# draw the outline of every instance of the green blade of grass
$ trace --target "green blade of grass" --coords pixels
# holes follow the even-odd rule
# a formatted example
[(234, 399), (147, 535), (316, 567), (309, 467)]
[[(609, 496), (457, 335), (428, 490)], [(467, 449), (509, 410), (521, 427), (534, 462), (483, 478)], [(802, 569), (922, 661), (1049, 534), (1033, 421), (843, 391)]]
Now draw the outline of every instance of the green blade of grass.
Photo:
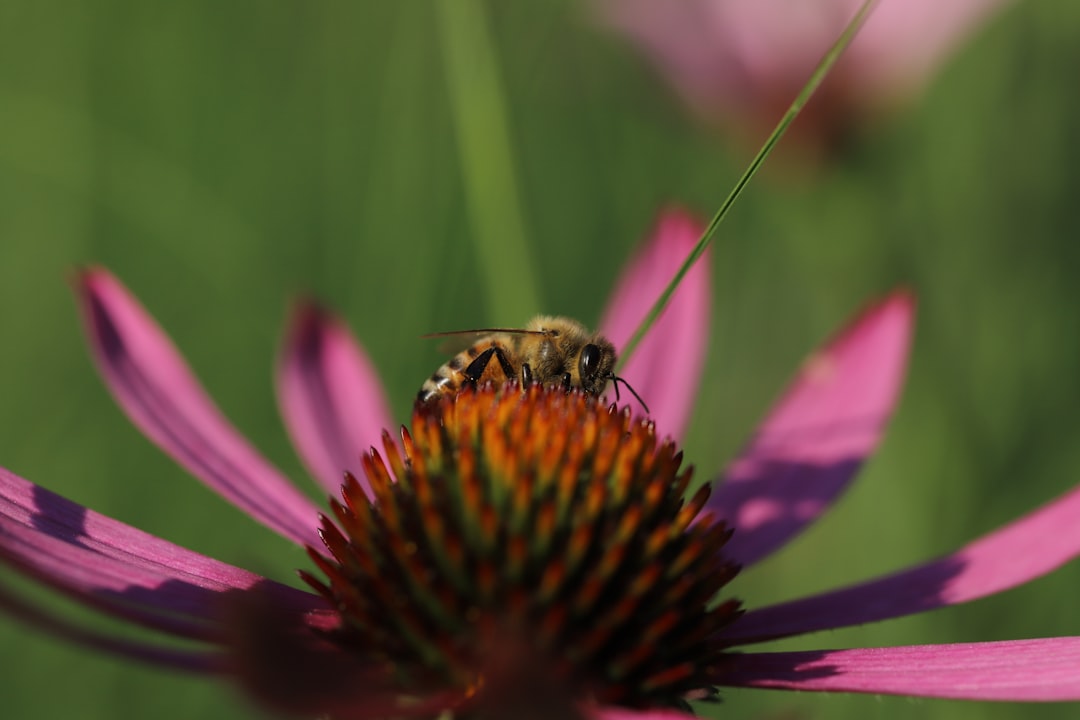
[(864, 0), (862, 5), (835, 42), (825, 54), (807, 81), (711, 220), (701, 237), (671, 282), (657, 300), (628, 342), (620, 351), (619, 369), (623, 366), (667, 305), (676, 289), (693, 264), (699, 259), (713, 238), (719, 225), (741, 193), (825, 78), (853, 39), (871, 10), (875, 0)]
[(541, 307), (516, 186), (512, 147), (505, 108), (505, 99), (498, 76), (498, 63), (487, 20), (485, 7), (480, 0), (437, 0), (436, 5), (447, 84), (454, 115), (456, 137), (473, 233), (475, 254), (485, 286), (489, 314), (495, 325), (520, 325)]

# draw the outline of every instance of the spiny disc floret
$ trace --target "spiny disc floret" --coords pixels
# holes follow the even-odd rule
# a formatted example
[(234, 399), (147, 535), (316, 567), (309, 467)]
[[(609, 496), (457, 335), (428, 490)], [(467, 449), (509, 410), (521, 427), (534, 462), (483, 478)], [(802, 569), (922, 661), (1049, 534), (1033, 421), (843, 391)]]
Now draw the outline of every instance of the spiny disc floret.
[(706, 484), (686, 499), (693, 469), (680, 470), (682, 457), (670, 440), (658, 444), (653, 425), (577, 392), (532, 387), (523, 393), (511, 385), (502, 388), (482, 387), (416, 410), (399, 446), (384, 432), (382, 453), (373, 450), (362, 459), (367, 486), (347, 473), (340, 501), (332, 500), (333, 519), (323, 518), (321, 533), (330, 556), (310, 551), (329, 583), (303, 576), (338, 609), (344, 621), (334, 640), (394, 669), (403, 693), (414, 694), (455, 688), (466, 698), (490, 691), (497, 665), (544, 669), (576, 698), (630, 706), (676, 705), (687, 695), (707, 689), (709, 671), (723, 659), (711, 637), (740, 614), (737, 601), (714, 602), (717, 593), (738, 571), (719, 554), (731, 531), (699, 513), (710, 493)]

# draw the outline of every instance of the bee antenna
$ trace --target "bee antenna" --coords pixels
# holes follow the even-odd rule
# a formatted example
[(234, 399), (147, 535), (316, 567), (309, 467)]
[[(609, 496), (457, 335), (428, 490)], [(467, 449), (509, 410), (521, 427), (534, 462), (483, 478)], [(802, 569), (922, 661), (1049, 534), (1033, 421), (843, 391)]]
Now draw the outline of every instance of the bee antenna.
[(647, 414), (650, 412), (649, 408), (640, 396), (624, 378), (612, 374), (610, 377), (613, 383), (616, 395), (616, 400), (620, 401), (618, 383), (622, 382), (630, 392), (640, 404)]

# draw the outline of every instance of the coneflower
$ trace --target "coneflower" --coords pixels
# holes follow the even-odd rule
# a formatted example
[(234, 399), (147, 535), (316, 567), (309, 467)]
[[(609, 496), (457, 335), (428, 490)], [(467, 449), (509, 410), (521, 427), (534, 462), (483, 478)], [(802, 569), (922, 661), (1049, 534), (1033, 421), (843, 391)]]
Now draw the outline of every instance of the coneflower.
[[(747, 646), (772, 639), (912, 614), (993, 594), (1049, 572), (1080, 553), (1080, 488), (943, 558), (831, 592), (764, 608), (739, 608), (736, 575), (783, 545), (826, 511), (876, 446), (899, 391), (909, 343), (914, 302), (900, 291), (871, 306), (811, 358), (721, 480), (697, 484), (664, 427), (682, 427), (694, 393), (681, 371), (700, 366), (701, 335), (688, 353), (670, 353), (680, 323), (703, 318), (708, 286), (683, 286), (656, 334), (665, 342), (641, 350), (657, 364), (630, 364), (624, 373), (665, 419), (641, 419), (593, 398), (548, 388), (483, 387), (417, 411), (401, 435), (368, 436), (374, 426), (391, 427), (371, 365), (339, 321), (310, 307), (298, 313), (280, 364), (281, 405), (301, 453), (334, 497), (325, 515), (256, 452), (217, 410), (161, 330), (120, 283), (102, 269), (80, 274), (77, 287), (95, 357), (119, 402), (145, 433), (193, 473), (253, 517), (309, 550), (313, 565), (301, 572), (316, 592), (301, 591), (197, 554), (103, 516), (0, 468), (0, 560), (101, 612), (162, 633), (161, 643), (120, 638), (74, 624), (0, 590), (0, 603), (9, 613), (76, 642), (162, 668), (213, 675), (237, 682), (279, 712), (347, 718), (522, 717), (677, 718), (730, 686), (1029, 701), (1080, 700), (1080, 638), (773, 653), (747, 652)], [(626, 275), (647, 299), (672, 276), (655, 270), (675, 227), (693, 243), (695, 227), (667, 219), (658, 238)], [(608, 312), (619, 321), (600, 329), (613, 339), (626, 336), (642, 315), (622, 307)]]

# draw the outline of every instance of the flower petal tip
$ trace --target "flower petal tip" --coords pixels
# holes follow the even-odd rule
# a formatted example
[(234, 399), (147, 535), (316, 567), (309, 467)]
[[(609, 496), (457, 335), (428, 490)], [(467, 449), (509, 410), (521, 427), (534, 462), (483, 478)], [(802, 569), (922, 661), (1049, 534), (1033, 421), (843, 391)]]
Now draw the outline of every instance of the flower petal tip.
[(909, 321), (913, 320), (915, 312), (917, 308), (917, 294), (912, 286), (902, 285), (897, 287), (878, 301), (877, 306), (882, 309), (888, 309), (897, 312), (901, 312), (907, 315)]
[(658, 214), (653, 235), (654, 242), (667, 246), (675, 246), (666, 249), (680, 248), (687, 251), (697, 242), (705, 228), (704, 222), (695, 214), (681, 205), (672, 203), (665, 206)]
[(870, 304), (817, 353), (809, 357), (803, 371), (820, 379), (833, 361), (845, 356), (866, 354), (879, 355), (892, 366), (899, 363), (898, 367), (888, 367), (880, 369), (878, 374), (882, 381), (894, 380), (899, 390), (899, 381), (907, 362), (913, 332), (916, 306), (915, 294), (908, 288), (902, 286)]
[(229, 422), (209, 397), (172, 341), (130, 291), (113, 274), (101, 268), (88, 268), (78, 276), (75, 288), (91, 353), (111, 394), (133, 423), (152, 441), (201, 480), (255, 518), (291, 540), (303, 543), (316, 538), (309, 524), (315, 506), (253, 448)]
[(714, 493), (709, 505), (722, 516), (731, 519), (738, 531), (727, 551), (730, 557), (748, 566), (780, 547), (831, 506), (848, 485), (860, 465), (875, 450), (900, 395), (908, 359), (914, 319), (914, 295), (901, 288), (870, 305), (804, 361), (793, 382), (726, 474), (726, 480)]
[(344, 321), (311, 296), (300, 296), (292, 305), (285, 335), (278, 352), (276, 382), (280, 410), (290, 435), (313, 476), (330, 492), (336, 494), (344, 470), (354, 466), (364, 448), (381, 438), (381, 428), (393, 426), (392, 415), (375, 367)]
[(892, 322), (909, 326), (913, 324), (914, 316), (917, 305), (917, 299), (914, 291), (911, 287), (903, 285), (895, 288), (887, 294), (871, 302), (855, 319), (851, 326), (858, 327), (884, 322)]
[[(647, 402), (662, 434), (681, 438), (697, 395), (708, 343), (711, 290), (707, 251), (685, 275), (666, 308), (634, 353), (625, 363), (621, 375)], [(650, 232), (622, 273), (600, 322), (600, 332), (622, 349), (651, 308), (653, 300), (661, 295), (676, 276), (699, 239), (704, 227), (690, 212), (672, 204), (659, 213)]]
[(74, 292), (78, 295), (80, 300), (86, 300), (88, 295), (92, 293), (98, 294), (114, 287), (117, 283), (115, 277), (104, 267), (94, 264), (74, 266), (68, 273), (68, 280)]
[(303, 293), (289, 301), (284, 341), (279, 351), (278, 363), (282, 362), (281, 356), (291, 347), (309, 338), (317, 337), (323, 329), (334, 322), (334, 316), (321, 302), (311, 295)]
[(68, 281), (74, 288), (83, 284), (86, 277), (100, 270), (99, 266), (91, 265), (78, 264), (69, 268), (65, 274)]

